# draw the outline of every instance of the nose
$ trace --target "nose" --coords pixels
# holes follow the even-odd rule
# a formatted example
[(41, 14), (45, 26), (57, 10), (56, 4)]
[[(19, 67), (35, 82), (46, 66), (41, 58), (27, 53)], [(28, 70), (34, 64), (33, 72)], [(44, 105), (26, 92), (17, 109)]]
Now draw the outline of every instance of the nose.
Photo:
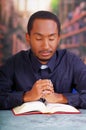
[(44, 49), (48, 49), (49, 47), (49, 43), (48, 39), (44, 39), (42, 45), (43, 50)]

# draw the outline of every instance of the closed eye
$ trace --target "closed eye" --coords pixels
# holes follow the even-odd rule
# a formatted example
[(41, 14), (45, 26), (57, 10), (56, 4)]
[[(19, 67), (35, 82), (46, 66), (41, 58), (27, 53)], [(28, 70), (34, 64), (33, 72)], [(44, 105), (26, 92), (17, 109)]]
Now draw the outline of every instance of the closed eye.
[(42, 38), (36, 38), (36, 40), (42, 40)]
[(55, 38), (49, 38), (50, 42), (51, 41), (55, 40)]
[(55, 40), (56, 36), (57, 35), (52, 35), (50, 36), (49, 37), (50, 42), (51, 41)]

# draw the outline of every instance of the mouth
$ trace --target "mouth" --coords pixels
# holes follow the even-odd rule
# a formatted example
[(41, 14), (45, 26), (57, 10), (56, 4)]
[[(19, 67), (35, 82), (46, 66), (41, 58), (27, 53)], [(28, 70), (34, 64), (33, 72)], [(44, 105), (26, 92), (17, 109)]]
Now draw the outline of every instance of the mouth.
[(51, 55), (52, 51), (40, 51), (39, 54), (40, 52), (41, 56), (45, 57)]

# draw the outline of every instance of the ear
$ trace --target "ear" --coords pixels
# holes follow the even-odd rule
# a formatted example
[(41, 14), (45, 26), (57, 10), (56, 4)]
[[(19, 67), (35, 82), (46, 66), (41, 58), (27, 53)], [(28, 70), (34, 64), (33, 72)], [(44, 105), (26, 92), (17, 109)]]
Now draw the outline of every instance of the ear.
[(57, 48), (60, 44), (59, 45), (61, 37), (60, 34), (59, 36), (58, 34), (57, 41)]
[(26, 33), (26, 40), (28, 44), (29, 46), (30, 44), (30, 37), (28, 33)]
[(58, 44), (60, 42), (61, 36), (59, 34), (58, 39)]

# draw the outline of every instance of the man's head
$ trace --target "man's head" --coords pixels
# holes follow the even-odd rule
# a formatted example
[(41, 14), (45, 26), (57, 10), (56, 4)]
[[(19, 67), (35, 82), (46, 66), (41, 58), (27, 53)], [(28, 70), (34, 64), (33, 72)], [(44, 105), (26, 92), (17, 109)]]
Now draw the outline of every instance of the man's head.
[(60, 35), (60, 22), (57, 16), (54, 14), (48, 11), (39, 11), (35, 13), (30, 17), (30, 18), (27, 25), (27, 31), (30, 36), (31, 29), (32, 31), (33, 24), (36, 19), (43, 19), (45, 20), (49, 19), (47, 20), (52, 20), (56, 22), (58, 31), (58, 35)]
[(57, 17), (57, 16), (50, 12), (46, 11), (39, 11), (35, 13), (30, 17), (27, 28), (28, 34), (27, 32), (26, 38), (34, 55), (35, 55), (42, 64), (46, 64), (48, 62), (55, 52), (58, 46), (58, 45), (60, 38), (60, 23)]

